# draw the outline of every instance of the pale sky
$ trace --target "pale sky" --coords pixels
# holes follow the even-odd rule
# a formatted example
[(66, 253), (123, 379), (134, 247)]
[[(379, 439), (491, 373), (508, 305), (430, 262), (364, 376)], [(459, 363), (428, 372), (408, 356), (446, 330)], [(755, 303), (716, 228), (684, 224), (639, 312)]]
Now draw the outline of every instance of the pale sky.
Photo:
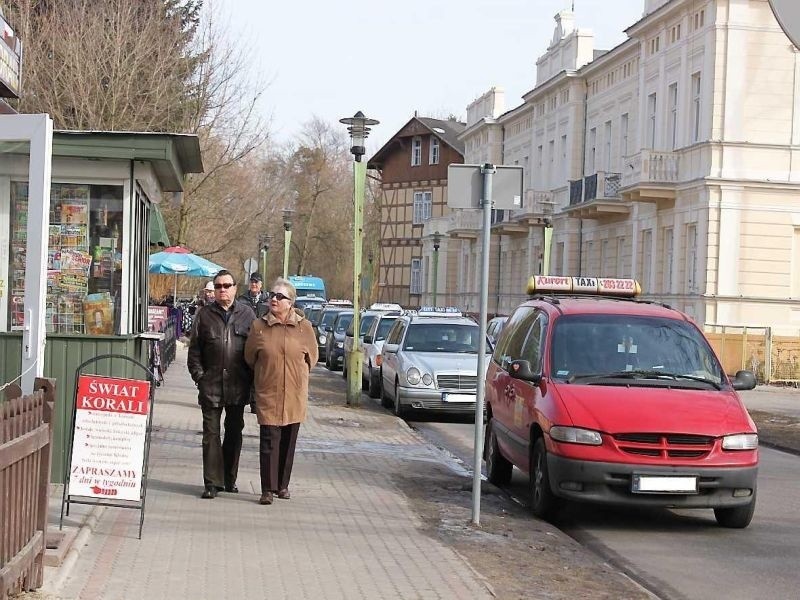
[[(368, 154), (375, 152), (418, 110), (420, 115), (444, 118), (451, 113), (465, 120), (467, 104), (495, 85), (505, 89), (506, 110), (521, 104), (521, 96), (535, 86), (535, 59), (544, 52), (553, 35), (555, 13), (571, 5), (569, 0), (313, 0), (215, 0), (230, 21), (230, 29), (253, 51), (251, 69), (269, 83), (261, 113), (271, 118), (274, 137), (279, 141), (288, 141), (315, 115), (333, 124), (361, 109), (368, 117), (380, 120), (368, 139)], [(574, 0), (577, 27), (593, 30), (596, 49), (610, 49), (626, 39), (623, 30), (641, 18), (644, 0)]]

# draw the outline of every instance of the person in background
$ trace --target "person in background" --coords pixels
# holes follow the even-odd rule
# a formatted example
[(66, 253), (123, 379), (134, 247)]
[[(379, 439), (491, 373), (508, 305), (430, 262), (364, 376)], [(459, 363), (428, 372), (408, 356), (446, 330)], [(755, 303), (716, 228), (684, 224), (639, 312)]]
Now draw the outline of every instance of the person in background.
[(208, 281), (202, 291), (199, 297), (198, 304), (200, 306), (204, 306), (214, 302), (214, 281)]
[[(214, 499), (219, 491), (238, 493), (236, 483), (244, 422), (244, 407), (249, 402), (252, 383), (252, 372), (244, 360), (245, 343), (256, 315), (247, 304), (236, 301), (236, 285), (232, 273), (221, 269), (213, 279), (215, 300), (197, 313), (189, 345), (187, 365), (192, 378), (198, 387), (198, 402), (202, 411), (202, 433), (204, 490), (201, 498)], [(220, 426), (223, 410), (225, 435), (222, 442)]]
[(271, 287), (268, 313), (254, 321), (245, 348), (245, 360), (254, 372), (254, 392), (257, 418), (260, 428), (260, 469), (262, 494), (258, 503), (266, 505), (272, 504), (274, 493), (281, 499), (290, 499), (289, 485), (299, 425), (306, 419), (310, 370), (318, 360), (318, 347), (310, 322), (292, 308), (297, 295), (294, 285), (279, 277)]
[(253, 272), (249, 279), (249, 288), (247, 292), (241, 295), (238, 299), (249, 304), (256, 314), (257, 318), (263, 316), (268, 310), (268, 298), (266, 292), (262, 291), (263, 281), (262, 275), (257, 272)]

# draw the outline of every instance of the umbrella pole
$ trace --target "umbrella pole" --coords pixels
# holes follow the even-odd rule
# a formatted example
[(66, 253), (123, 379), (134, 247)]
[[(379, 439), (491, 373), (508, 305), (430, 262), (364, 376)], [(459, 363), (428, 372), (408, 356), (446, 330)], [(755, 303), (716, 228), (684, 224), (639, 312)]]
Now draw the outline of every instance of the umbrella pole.
[(174, 279), (174, 284), (173, 303), (173, 307), (177, 307), (177, 278), (178, 276), (176, 272)]

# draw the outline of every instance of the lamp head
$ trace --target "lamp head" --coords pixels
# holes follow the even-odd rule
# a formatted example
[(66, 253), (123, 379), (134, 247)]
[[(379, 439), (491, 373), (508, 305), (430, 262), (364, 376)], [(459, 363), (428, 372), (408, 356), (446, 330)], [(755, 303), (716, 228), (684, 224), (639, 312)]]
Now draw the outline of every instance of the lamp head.
[(292, 217), (294, 210), (287, 208), (283, 210), (283, 226), (285, 231), (291, 231), (292, 227)]
[(433, 248), (437, 253), (440, 247), (442, 236), (439, 231), (435, 231), (433, 235)]
[(368, 118), (359, 110), (353, 117), (340, 119), (340, 123), (348, 125), (348, 129), (351, 139), (351, 152), (357, 162), (361, 162), (361, 158), (365, 153), (365, 141), (369, 133), (371, 127), (380, 123), (377, 120)]

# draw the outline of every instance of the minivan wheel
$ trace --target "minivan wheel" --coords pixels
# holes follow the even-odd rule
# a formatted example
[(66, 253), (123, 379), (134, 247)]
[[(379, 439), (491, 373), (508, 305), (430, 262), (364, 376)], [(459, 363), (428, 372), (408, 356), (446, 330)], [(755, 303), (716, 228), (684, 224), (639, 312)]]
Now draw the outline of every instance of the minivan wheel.
[(750, 523), (754, 514), (756, 502), (756, 489), (754, 489), (751, 501), (746, 505), (729, 508), (714, 508), (714, 514), (718, 525), (728, 528), (746, 528)]
[(368, 394), (370, 398), (378, 398), (381, 394), (380, 374), (379, 372), (377, 378), (373, 373), (371, 365), (369, 369), (368, 388)]
[(493, 419), (489, 419), (486, 429), (485, 450), (485, 456), (487, 476), (489, 481), (493, 484), (498, 485), (506, 485), (511, 482), (513, 466), (500, 452), (496, 436), (493, 425)]
[(545, 520), (550, 520), (554, 515), (556, 507), (556, 498), (551, 490), (547, 461), (547, 454), (544, 439), (540, 437), (536, 441), (531, 450), (529, 486), (531, 509), (535, 516)]

